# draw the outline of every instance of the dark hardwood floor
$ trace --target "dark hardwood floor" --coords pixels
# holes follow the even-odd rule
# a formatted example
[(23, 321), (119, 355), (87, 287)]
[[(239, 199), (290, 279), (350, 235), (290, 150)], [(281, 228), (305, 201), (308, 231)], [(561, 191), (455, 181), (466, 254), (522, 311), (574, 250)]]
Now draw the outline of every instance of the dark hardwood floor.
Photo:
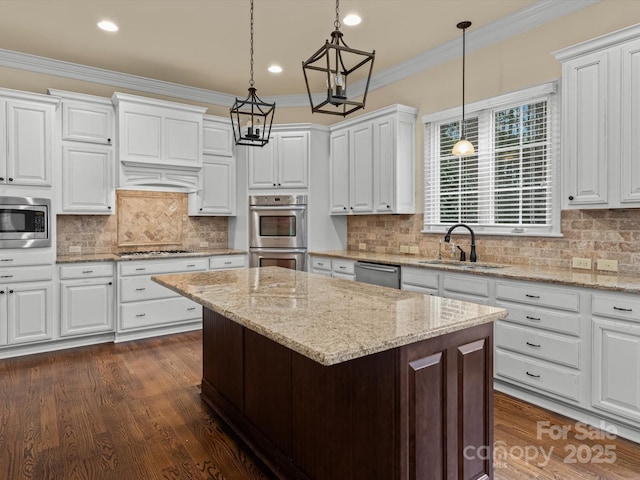
[[(200, 399), (201, 363), (201, 332), (195, 332), (140, 341), (95, 346), (0, 361), (0, 478), (8, 480), (29, 479), (89, 480), (184, 479), (246, 480), (270, 478), (259, 464), (218, 421)], [(518, 479), (554, 480), (571, 479), (640, 479), (640, 446), (620, 439), (608, 440), (579, 441), (570, 435), (567, 440), (554, 441), (547, 437), (536, 438), (537, 421), (549, 421), (552, 426), (573, 426), (575, 422), (500, 394), (495, 395), (495, 441), (501, 456), (496, 459), (495, 480)], [(567, 463), (572, 449), (570, 444), (578, 451), (577, 463)], [(593, 460), (600, 451), (602, 459), (616, 457), (612, 463), (599, 463)], [(552, 452), (549, 461), (541, 454), (542, 450)], [(586, 454), (592, 461), (583, 462)]]

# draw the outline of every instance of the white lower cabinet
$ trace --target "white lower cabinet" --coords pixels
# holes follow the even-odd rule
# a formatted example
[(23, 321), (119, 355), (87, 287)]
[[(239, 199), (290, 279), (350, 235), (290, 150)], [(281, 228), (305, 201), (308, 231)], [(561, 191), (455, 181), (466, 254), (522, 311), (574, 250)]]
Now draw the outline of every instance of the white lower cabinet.
[(86, 263), (60, 267), (60, 336), (64, 337), (109, 332), (114, 331), (114, 266), (112, 262), (102, 262), (100, 263)]
[(247, 256), (243, 254), (237, 254), (235, 255), (223, 255), (211, 257), (209, 260), (209, 270), (218, 270), (239, 269), (247, 267)]
[(438, 295), (439, 291), (439, 285), (440, 273), (436, 270), (432, 270), (420, 268), (407, 267), (403, 267), (401, 271), (401, 289), (418, 293), (433, 295)]
[(338, 259), (333, 259), (331, 263), (332, 267), (332, 277), (339, 278), (352, 281), (355, 281), (355, 261)]
[(332, 263), (331, 259), (326, 258), (322, 257), (315, 257), (311, 256), (309, 263), (310, 266), (309, 271), (312, 273), (328, 276), (331, 276), (332, 272)]
[(116, 339), (140, 338), (165, 333), (191, 330), (201, 327), (202, 309), (198, 304), (152, 281), (150, 276), (173, 273), (208, 271), (209, 259), (202, 257), (190, 257), (161, 260), (148, 260), (121, 262), (118, 266), (119, 279), (118, 300), (119, 309)]
[(636, 425), (640, 425), (640, 300), (630, 295), (606, 295), (595, 294), (592, 300), (593, 349), (592, 354), (592, 401), (594, 407), (607, 413), (612, 414)]

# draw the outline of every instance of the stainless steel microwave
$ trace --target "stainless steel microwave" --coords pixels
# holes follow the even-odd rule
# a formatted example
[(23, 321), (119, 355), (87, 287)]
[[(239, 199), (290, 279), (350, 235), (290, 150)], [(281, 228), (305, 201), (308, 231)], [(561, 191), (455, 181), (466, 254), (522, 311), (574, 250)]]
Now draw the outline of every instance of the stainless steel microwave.
[(51, 203), (49, 199), (28, 197), (8, 197), (0, 196), (0, 248), (23, 248), (46, 247), (51, 246), (50, 217)]

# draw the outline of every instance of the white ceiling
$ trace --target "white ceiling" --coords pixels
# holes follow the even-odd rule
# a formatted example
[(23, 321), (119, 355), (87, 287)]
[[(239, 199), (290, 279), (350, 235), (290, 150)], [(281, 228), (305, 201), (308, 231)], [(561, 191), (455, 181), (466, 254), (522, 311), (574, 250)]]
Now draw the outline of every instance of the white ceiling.
[[(0, 0), (0, 49), (20, 52), (244, 97), (249, 84), (249, 0)], [(470, 20), (474, 24), (467, 32), (470, 40), (475, 29), (491, 36), (493, 25), (505, 25), (505, 20), (522, 11), (539, 13), (545, 9), (557, 8), (558, 0), (343, 0), (340, 4), (341, 17), (356, 11), (364, 20), (356, 27), (341, 26), (345, 41), (353, 48), (376, 51), (374, 74), (386, 71), (423, 53), (453, 41), (461, 47), (461, 32), (455, 27), (459, 21)], [(331, 0), (254, 0), (254, 76), (259, 95), (267, 97), (305, 93), (301, 64), (330, 37), (335, 17), (335, 2)], [(120, 26), (118, 33), (106, 33), (96, 28), (96, 22), (108, 18)], [(279, 63), (284, 69), (283, 73), (274, 76), (265, 70), (272, 63)], [(592, 4), (594, 0), (562, 0), (564, 4)]]

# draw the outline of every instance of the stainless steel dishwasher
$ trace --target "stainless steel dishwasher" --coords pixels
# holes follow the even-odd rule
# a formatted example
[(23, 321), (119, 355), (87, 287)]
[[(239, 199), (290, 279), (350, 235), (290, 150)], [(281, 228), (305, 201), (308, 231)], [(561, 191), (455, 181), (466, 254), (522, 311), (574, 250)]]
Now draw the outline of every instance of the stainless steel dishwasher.
[(400, 287), (400, 267), (395, 265), (382, 264), (366, 262), (355, 262), (355, 280), (361, 282), (399, 289)]

